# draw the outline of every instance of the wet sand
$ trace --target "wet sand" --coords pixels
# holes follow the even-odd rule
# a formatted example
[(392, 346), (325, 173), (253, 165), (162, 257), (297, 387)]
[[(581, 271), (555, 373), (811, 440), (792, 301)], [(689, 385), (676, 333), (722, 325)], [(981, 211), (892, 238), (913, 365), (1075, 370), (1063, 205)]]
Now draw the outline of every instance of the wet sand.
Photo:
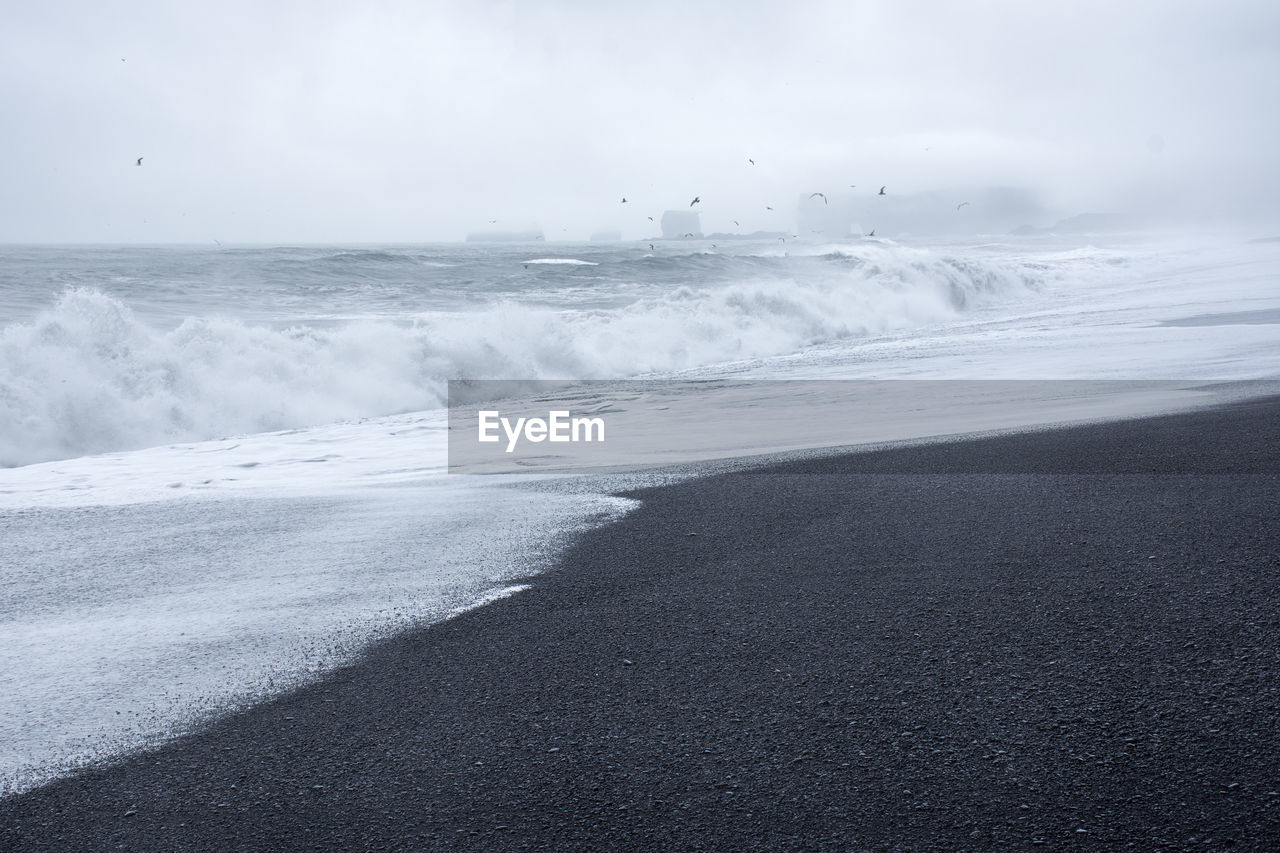
[(794, 462), (635, 492), (645, 504), (620, 522), (580, 535), (554, 570), (533, 580), (530, 590), (383, 644), (322, 682), (229, 717), (158, 750), (0, 801), (0, 848), (13, 850), (330, 849), (521, 850), (802, 850), (1051, 848), (1274, 849), (1280, 842), (1280, 403), (1271, 399), (1169, 417)]

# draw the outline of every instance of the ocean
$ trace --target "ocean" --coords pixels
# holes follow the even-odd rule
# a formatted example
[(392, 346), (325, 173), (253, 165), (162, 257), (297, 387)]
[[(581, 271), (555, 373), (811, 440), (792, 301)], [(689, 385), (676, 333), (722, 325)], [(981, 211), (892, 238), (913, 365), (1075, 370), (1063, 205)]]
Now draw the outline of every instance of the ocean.
[[(166, 739), (225, 711), (296, 686), (346, 661), (378, 637), (435, 621), (522, 589), (574, 531), (619, 517), (634, 504), (600, 487), (561, 488), (537, 472), (476, 477), (447, 473), (449, 380), (741, 380), (733, 405), (795, 418), (749, 384), (758, 380), (1171, 380), (1192, 388), (1280, 377), (1280, 241), (1267, 234), (1129, 234), (984, 238), (948, 242), (869, 240), (832, 243), (772, 240), (343, 246), (0, 246), (0, 793), (18, 791), (90, 762)], [(704, 434), (684, 461), (907, 436), (890, 430), (840, 442), (809, 433), (791, 442)]]

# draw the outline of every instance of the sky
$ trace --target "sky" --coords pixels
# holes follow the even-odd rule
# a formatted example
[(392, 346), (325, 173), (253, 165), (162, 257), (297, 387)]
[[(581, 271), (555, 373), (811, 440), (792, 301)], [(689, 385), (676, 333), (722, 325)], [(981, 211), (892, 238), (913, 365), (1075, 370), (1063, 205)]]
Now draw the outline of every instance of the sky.
[(992, 188), (1011, 188), (1036, 201), (1040, 225), (1081, 212), (1123, 213), (1176, 222), (1280, 221), (1280, 5), (1273, 0), (1076, 2), (808, 2), (592, 2), (573, 0), (538, 2), (63, 2), (10, 4), (0, 39), (0, 242), (377, 243), (452, 241), (474, 232), (539, 228), (553, 241), (613, 230), (632, 240), (652, 235), (664, 209), (685, 209), (696, 195), (704, 231), (795, 228), (797, 209), (815, 191), (843, 204), (868, 204), (882, 184), (896, 197), (930, 197), (945, 205)]

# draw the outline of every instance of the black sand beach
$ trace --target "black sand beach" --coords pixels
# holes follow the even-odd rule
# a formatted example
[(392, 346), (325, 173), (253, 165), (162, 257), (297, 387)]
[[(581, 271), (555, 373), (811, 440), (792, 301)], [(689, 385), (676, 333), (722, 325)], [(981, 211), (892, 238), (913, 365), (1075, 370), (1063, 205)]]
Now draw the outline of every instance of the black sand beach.
[(522, 594), (384, 644), (317, 685), (235, 715), (160, 750), (0, 801), (0, 849), (13, 850), (979, 850), (993, 848), (1275, 849), (1280, 846), (1280, 401), (1272, 399), (1187, 415), (791, 463), (639, 492), (645, 504), (622, 521), (582, 535), (557, 566)]

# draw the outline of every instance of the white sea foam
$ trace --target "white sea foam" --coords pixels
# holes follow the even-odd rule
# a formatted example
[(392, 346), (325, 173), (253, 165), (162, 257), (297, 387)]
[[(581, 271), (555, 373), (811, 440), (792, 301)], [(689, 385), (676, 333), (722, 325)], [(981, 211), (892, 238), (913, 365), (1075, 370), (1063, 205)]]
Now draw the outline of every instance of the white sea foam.
[[(442, 619), (523, 588), (511, 582), (545, 566), (566, 533), (619, 516), (632, 502), (589, 495), (559, 495), (487, 488), (440, 478), (416, 486), (338, 495), (264, 499), (178, 500), (109, 506), (0, 509), (6, 544), (0, 565), (6, 588), (0, 599), (0, 795), (24, 789), (82, 764), (165, 739), (212, 715), (306, 681), (353, 656), (371, 639)], [(494, 536), (494, 517), (502, 518), (502, 536)]]
[(0, 464), (10, 466), (110, 451), (286, 429), (427, 409), (444, 404), (444, 383), (451, 378), (610, 378), (662, 373), (802, 352), (816, 345), (941, 324), (979, 306), (1018, 299), (1037, 281), (1014, 267), (901, 247), (862, 253), (852, 265), (796, 268), (788, 278), (776, 274), (710, 287), (683, 284), (612, 307), (584, 309), (532, 306), (508, 297), (489, 308), (417, 313), (402, 319), (277, 327), (220, 316), (190, 317), (171, 329), (142, 320), (122, 299), (92, 289), (76, 288), (30, 321), (7, 325), (0, 335)]
[[(386, 631), (429, 622), (500, 594), (544, 563), (566, 531), (626, 512), (629, 502), (589, 495), (551, 495), (445, 475), (444, 382), (451, 378), (618, 378), (622, 377), (1214, 379), (1280, 377), (1280, 324), (1165, 323), (1203, 315), (1269, 317), (1280, 305), (1278, 244), (1076, 246), (1043, 241), (920, 249), (885, 243), (729, 247), (717, 254), (644, 257), (634, 248), (575, 250), (596, 263), (520, 269), (521, 254), (505, 254), (473, 274), (477, 262), (500, 250), (414, 250), (415, 263), (400, 263), (397, 252), (263, 251), (258, 257), (281, 281), (268, 295), (207, 280), (183, 290), (143, 271), (154, 255), (116, 253), (114, 265), (140, 267), (128, 280), (84, 270), (54, 277), (80, 286), (38, 310), (39, 284), (0, 297), (13, 319), (0, 332), (0, 464), (23, 466), (0, 471), (0, 789), (17, 790), (81, 762), (182, 731), (191, 720), (310, 677)], [(732, 445), (710, 432), (700, 437), (691, 457), (708, 458), (777, 448)], [(733, 399), (741, 412), (786, 421), (795, 411), (761, 411), (768, 399)], [(414, 302), (418, 275), (435, 276), (429, 309)], [(1040, 417), (1067, 418), (1080, 407), (1065, 404)], [(368, 322), (321, 322), (316, 318), (364, 315)], [(670, 428), (665, 416), (653, 417), (651, 434)]]

